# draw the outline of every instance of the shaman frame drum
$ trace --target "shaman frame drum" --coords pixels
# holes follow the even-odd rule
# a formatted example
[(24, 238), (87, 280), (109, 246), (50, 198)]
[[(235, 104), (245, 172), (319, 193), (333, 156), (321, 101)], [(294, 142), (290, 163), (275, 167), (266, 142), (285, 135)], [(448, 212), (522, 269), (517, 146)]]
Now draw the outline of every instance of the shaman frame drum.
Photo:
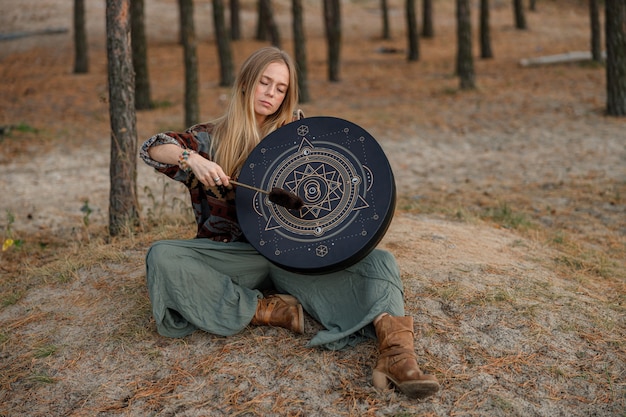
[(242, 187), (236, 187), (236, 204), (238, 220), (245, 236), (252, 246), (273, 263), (285, 269), (306, 274), (318, 274), (332, 272), (349, 267), (363, 258), (373, 250), (387, 231), (395, 210), (396, 190), (392, 169), (381, 147), (371, 135), (356, 124), (335, 117), (310, 117), (289, 123), (268, 135), (249, 155), (238, 178), (239, 182), (264, 190), (280, 188), (298, 195), (305, 204), (300, 210), (291, 210), (270, 202), (266, 194)]

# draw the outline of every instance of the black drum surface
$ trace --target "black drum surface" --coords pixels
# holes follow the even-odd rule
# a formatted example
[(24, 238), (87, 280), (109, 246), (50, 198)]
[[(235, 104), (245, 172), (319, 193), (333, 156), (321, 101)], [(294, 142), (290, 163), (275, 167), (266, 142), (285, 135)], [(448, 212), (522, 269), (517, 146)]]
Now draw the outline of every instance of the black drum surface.
[(356, 124), (335, 117), (310, 117), (287, 124), (264, 138), (248, 157), (238, 178), (240, 182), (265, 190), (281, 188), (297, 195), (305, 202), (300, 210), (291, 210), (270, 202), (266, 194), (240, 187), (236, 188), (236, 204), (238, 218), (245, 237), (260, 253), (274, 263), (286, 269), (303, 273), (326, 273), (346, 268), (366, 256), (381, 240), (388, 228), (395, 209), (396, 187), (391, 167), (381, 147), (371, 135)]

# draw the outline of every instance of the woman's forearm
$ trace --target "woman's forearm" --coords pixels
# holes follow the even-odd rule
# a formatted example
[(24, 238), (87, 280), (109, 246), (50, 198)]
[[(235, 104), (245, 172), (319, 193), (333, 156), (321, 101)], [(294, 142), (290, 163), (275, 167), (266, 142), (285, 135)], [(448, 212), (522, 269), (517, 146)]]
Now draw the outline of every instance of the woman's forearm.
[(156, 161), (159, 162), (173, 165), (178, 164), (180, 156), (183, 150), (180, 146), (170, 143), (152, 146), (148, 149), (148, 153), (151, 158)]
[(185, 156), (183, 153), (184, 149), (180, 146), (170, 143), (151, 146), (147, 151), (149, 156), (154, 160), (161, 163), (181, 166), (181, 160), (184, 160), (185, 167), (180, 168), (192, 171), (200, 182), (207, 186), (214, 186), (218, 183), (225, 186), (229, 186), (228, 177), (220, 166), (214, 162), (206, 159), (194, 151), (189, 151)]

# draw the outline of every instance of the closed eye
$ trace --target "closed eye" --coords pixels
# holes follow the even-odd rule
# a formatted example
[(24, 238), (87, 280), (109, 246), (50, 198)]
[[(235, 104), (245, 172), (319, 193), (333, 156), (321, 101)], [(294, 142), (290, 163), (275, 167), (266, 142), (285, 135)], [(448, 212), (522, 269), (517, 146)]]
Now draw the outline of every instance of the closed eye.
[[(274, 81), (274, 80), (268, 77), (264, 76), (259, 81), (260, 84), (264, 86), (268, 86), (275, 82)], [(286, 94), (286, 92), (288, 88), (288, 86), (283, 83), (281, 83), (276, 85), (276, 91), (277, 91), (281, 94)]]

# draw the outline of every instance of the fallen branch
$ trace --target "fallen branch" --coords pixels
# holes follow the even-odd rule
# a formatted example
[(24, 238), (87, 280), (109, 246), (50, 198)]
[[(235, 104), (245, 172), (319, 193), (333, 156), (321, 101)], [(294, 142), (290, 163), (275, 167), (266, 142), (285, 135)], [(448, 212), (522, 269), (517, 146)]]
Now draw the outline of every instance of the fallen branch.
[[(524, 67), (544, 65), (548, 65), (565, 63), (582, 62), (592, 60), (592, 54), (588, 51), (574, 51), (565, 53), (533, 58), (529, 58), (520, 60), (520, 65)], [(606, 54), (602, 52), (602, 58), (605, 58)]]
[(58, 34), (67, 33), (69, 30), (66, 28), (51, 28), (47, 29), (33, 31), (17, 32), (2, 34), (0, 32), (0, 41), (12, 40), (24, 37), (43, 35), (54, 34)]

